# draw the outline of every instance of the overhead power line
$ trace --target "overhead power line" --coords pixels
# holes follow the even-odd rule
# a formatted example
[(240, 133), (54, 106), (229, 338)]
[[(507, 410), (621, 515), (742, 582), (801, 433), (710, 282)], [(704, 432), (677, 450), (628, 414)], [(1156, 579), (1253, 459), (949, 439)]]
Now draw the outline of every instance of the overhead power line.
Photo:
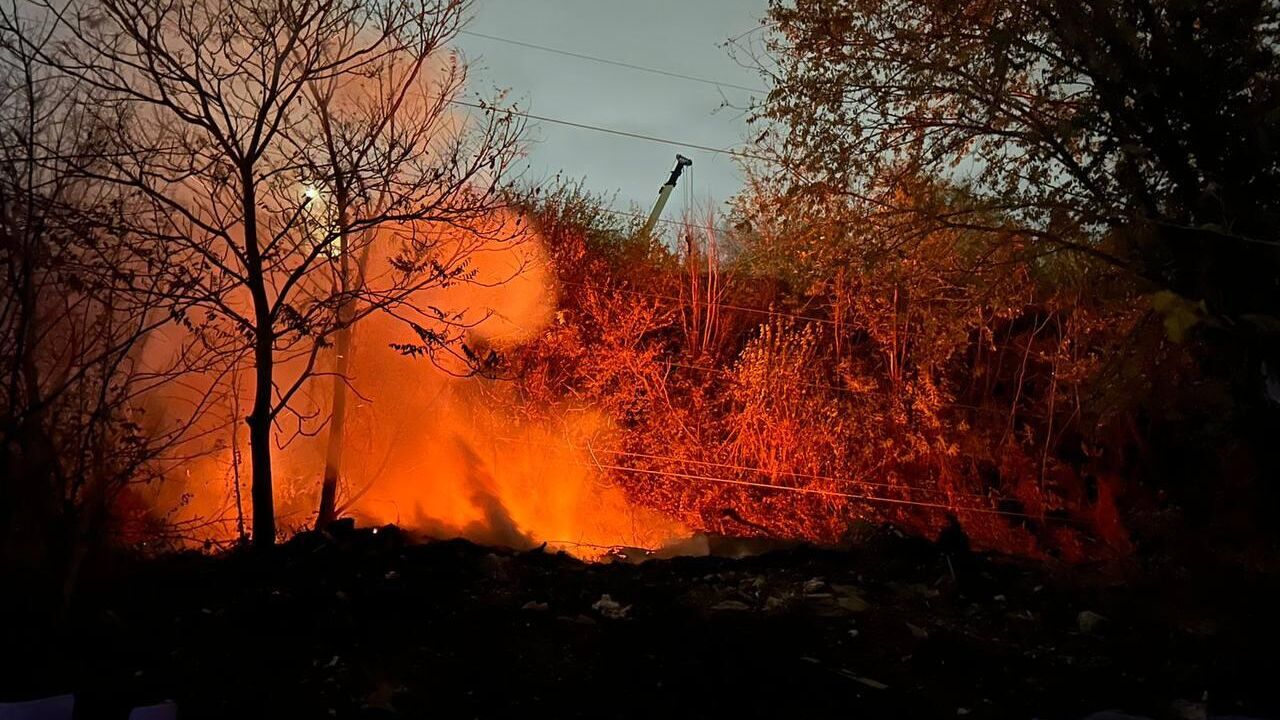
[(828, 490), (819, 488), (787, 486), (707, 475), (671, 472), (626, 466), (595, 463), (583, 465), (600, 469), (693, 481), (748, 487), (766, 490), (839, 498), (867, 502), (922, 507), (951, 512), (956, 514), (973, 513), (1076, 524), (1083, 524), (1074, 518), (1032, 514), (993, 508), (958, 506), (945, 503), (921, 501)]
[[(680, 480), (745, 487), (769, 491), (838, 498), (863, 502), (920, 507), (950, 512), (959, 515), (970, 513), (1001, 516), (1044, 521), (1055, 521), (1068, 524), (1085, 524), (1076, 518), (1035, 514), (988, 507), (956, 505), (948, 503), (896, 498), (801, 486), (777, 485), (763, 482), (724, 477), (709, 474), (677, 472), (615, 464), (603, 463), (593, 458), (592, 462), (571, 462), (567, 464), (584, 468), (661, 477)], [(508, 438), (495, 438), (504, 441), (512, 441)]]
[[(633, 452), (598, 448), (589, 444), (584, 446), (567, 443), (552, 443), (506, 437), (496, 437), (495, 440), (508, 443), (553, 449), (565, 449), (592, 454), (599, 453), (625, 457), (666, 461), (674, 463), (711, 467), (767, 476), (784, 476), (802, 480), (815, 480), (836, 483), (847, 483), (847, 479), (832, 476), (797, 472), (786, 470), (769, 470), (762, 468), (736, 464), (676, 457), (667, 455)], [(996, 498), (988, 494), (960, 491), (952, 492), (936, 487), (868, 481), (858, 481), (858, 485), (864, 487), (876, 487), (899, 491), (912, 491), (971, 498), (989, 501)]]
[[(656, 222), (676, 227), (680, 227), (692, 230), (704, 231), (708, 230), (708, 225), (700, 224), (665, 218), (658, 218)], [(644, 221), (648, 218), (643, 214), (607, 208), (600, 208), (601, 212), (619, 217)]]
[(768, 94), (764, 89), (674, 72), (581, 53), (477, 32), (463, 30), (460, 34), (570, 57), (662, 76), (700, 83), (722, 88), (732, 88), (762, 94)]
[[(450, 99), (449, 103), (487, 112), (494, 112), (596, 132), (728, 156), (771, 163), (775, 163), (776, 159), (759, 154), (726, 148), (722, 148), (610, 128), (540, 115), (517, 110), (455, 99)], [(1280, 248), (1280, 242), (1228, 233), (1216, 233), (1224, 239), (1276, 248)], [(885, 210), (902, 213), (903, 208), (897, 207), (885, 201), (868, 195), (847, 191), (847, 195)], [(1079, 251), (1082, 247), (1067, 245), (1063, 249)], [(993, 232), (998, 228), (990, 228)]]
[(693, 143), (572, 121), (540, 115), (518, 110), (451, 98), (450, 103), (483, 111), (499, 113), (576, 128), (690, 149), (742, 158), (771, 162), (771, 160), (763, 155)]

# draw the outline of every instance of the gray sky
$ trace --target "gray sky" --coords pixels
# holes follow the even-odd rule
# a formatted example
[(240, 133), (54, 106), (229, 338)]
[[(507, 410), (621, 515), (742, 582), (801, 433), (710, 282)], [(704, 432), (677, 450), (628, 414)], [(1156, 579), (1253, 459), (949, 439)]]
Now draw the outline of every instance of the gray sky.
[[(469, 90), (491, 95), (493, 88), (509, 88), (524, 110), (544, 116), (720, 148), (740, 145), (747, 133), (741, 109), (719, 108), (724, 98), (743, 108), (753, 93), (635, 71), (463, 34), (456, 42), (473, 66)], [(766, 0), (477, 0), (470, 31), (750, 87), (762, 87), (762, 79), (730, 58), (718, 44), (758, 26)], [(560, 170), (567, 178), (583, 178), (591, 190), (618, 193), (615, 206), (623, 210), (635, 202), (647, 213), (678, 152), (694, 159), (692, 176), (686, 174), (668, 206), (666, 217), (676, 217), (685, 209), (685, 182), (690, 178), (699, 210), (713, 201), (719, 206), (741, 187), (741, 177), (731, 157), (541, 122), (531, 122), (529, 137), (533, 140), (528, 173), (532, 179), (548, 178)]]

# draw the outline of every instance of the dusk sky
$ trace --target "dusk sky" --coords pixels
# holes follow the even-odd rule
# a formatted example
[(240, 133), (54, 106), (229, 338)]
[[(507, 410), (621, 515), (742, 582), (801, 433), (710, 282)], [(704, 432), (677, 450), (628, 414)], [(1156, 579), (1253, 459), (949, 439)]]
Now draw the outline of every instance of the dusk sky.
[[(525, 111), (543, 116), (719, 148), (739, 146), (747, 135), (743, 110), (727, 107), (718, 110), (724, 100), (745, 108), (753, 93), (618, 67), (518, 46), (466, 33), (457, 42), (474, 67), (469, 90), (491, 95), (493, 88), (507, 88)], [(765, 8), (764, 0), (647, 0), (643, 3), (611, 0), (479, 0), (468, 31), (753, 88), (763, 87), (759, 75), (735, 62), (721, 45), (729, 38), (757, 28)], [(634, 203), (647, 213), (678, 152), (693, 158), (695, 165), (669, 203), (666, 218), (684, 212), (689, 179), (700, 212), (712, 201), (718, 206), (740, 189), (741, 176), (731, 157), (544, 122), (530, 122), (530, 179), (544, 179), (559, 171), (569, 178), (584, 178), (589, 189), (618, 195), (613, 205), (622, 210)]]

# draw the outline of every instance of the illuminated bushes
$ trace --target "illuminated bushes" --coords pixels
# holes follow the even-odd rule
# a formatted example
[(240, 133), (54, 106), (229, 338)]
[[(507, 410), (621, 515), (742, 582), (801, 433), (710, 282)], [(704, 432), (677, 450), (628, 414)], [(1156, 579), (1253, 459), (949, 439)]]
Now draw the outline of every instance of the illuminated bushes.
[[(1129, 316), (1087, 304), (1033, 275), (1016, 252), (977, 246), (968, 238), (926, 236), (900, 245), (896, 255), (861, 256), (861, 271), (831, 271), (830, 260), (808, 267), (785, 258), (813, 258), (755, 231), (730, 233), (727, 263), (696, 229), (681, 253), (640, 237), (607, 214), (591, 213), (595, 200), (578, 192), (561, 192), (533, 210), (560, 279), (557, 320), (546, 334), (521, 348), (511, 360), (530, 408), (590, 408), (604, 412), (614, 427), (592, 442), (602, 473), (636, 500), (705, 531), (840, 542), (860, 523), (889, 521), (932, 535), (954, 514), (979, 546), (1080, 559), (1127, 549), (1127, 534), (1116, 510), (1116, 475), (1099, 475), (1094, 459), (1066, 446), (1081, 442), (1091, 411), (1085, 397), (1107, 346), (1123, 336)], [(758, 261), (766, 249), (772, 266)]]

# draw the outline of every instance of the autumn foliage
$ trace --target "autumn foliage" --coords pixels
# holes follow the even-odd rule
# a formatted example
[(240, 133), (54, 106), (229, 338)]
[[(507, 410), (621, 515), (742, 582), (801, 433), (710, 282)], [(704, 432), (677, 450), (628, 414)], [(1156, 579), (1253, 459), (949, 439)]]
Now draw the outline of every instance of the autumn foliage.
[(860, 244), (822, 243), (818, 227), (757, 225), (744, 207), (734, 228), (678, 226), (679, 242), (637, 237), (576, 188), (563, 188), (534, 209), (561, 286), (555, 325), (512, 361), (531, 408), (577, 403), (607, 412), (617, 430), (592, 445), (593, 460), (638, 503), (668, 512), (692, 527), (732, 535), (768, 535), (833, 544), (856, 537), (861, 527), (887, 521), (933, 534), (954, 515), (979, 545), (1035, 554), (1052, 553), (1075, 559), (1125, 552), (1129, 541), (1115, 503), (1123, 488), (1092, 430), (1101, 419), (1087, 400), (1116, 344), (1138, 331), (1143, 312), (1122, 296), (1107, 304), (1049, 278), (1014, 244), (996, 245), (957, 233), (901, 231), (892, 254)]
[(105, 539), (268, 546), (297, 529), (325, 530), (341, 516), (528, 548), (553, 543), (595, 557), (618, 545), (657, 544), (694, 532), (843, 543), (884, 522), (927, 536), (960, 527), (975, 546), (1076, 561), (1131, 555), (1135, 547), (1249, 547), (1275, 523), (1280, 422), (1280, 170), (1280, 64), (1276, 2), (771, 0), (766, 21), (737, 48), (771, 89), (750, 108), (750, 146), (733, 152), (747, 181), (723, 211), (665, 221), (652, 235), (581, 186), (514, 183), (526, 115), (514, 105), (464, 100), (466, 65), (449, 46), (468, 16), (467, 0), (418, 0), (386, 6), (349, 1), (242, 0), (157, 6), (138, 0), (79, 0), (0, 13), (0, 88), (18, 101), (0, 125), (0, 268), (9, 280), (0, 295), (0, 525), (1, 563), (64, 567), (68, 591), (83, 559)]

